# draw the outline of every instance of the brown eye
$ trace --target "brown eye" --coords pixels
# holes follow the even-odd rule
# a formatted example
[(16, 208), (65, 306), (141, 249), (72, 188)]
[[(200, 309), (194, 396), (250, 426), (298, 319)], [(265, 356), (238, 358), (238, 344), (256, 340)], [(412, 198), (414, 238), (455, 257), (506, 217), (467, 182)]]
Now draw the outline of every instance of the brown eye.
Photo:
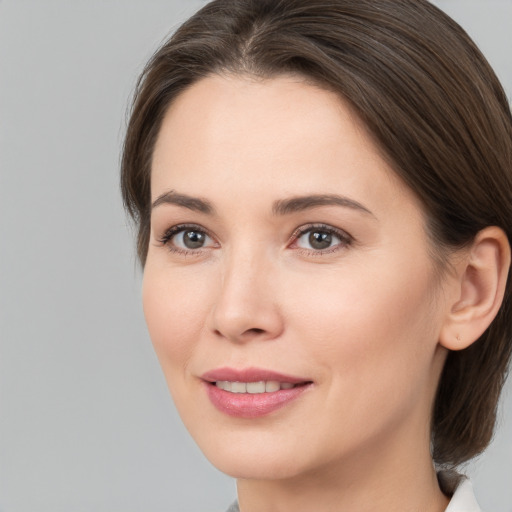
[(344, 232), (338, 229), (328, 226), (313, 226), (301, 228), (296, 236), (295, 246), (313, 252), (321, 253), (330, 249), (334, 250), (348, 246), (352, 242), (352, 238)]
[(195, 226), (174, 226), (166, 232), (160, 241), (164, 245), (168, 247), (171, 251), (175, 250), (184, 251), (196, 251), (205, 248), (214, 247), (217, 245), (214, 241), (206, 232)]
[(182, 232), (182, 240), (183, 246), (189, 249), (197, 249), (203, 247), (205, 243), (207, 238), (206, 234), (198, 231), (188, 230)]
[(321, 250), (326, 249), (330, 247), (332, 243), (332, 236), (330, 233), (318, 231), (313, 231), (309, 233), (308, 240), (310, 246), (314, 249)]

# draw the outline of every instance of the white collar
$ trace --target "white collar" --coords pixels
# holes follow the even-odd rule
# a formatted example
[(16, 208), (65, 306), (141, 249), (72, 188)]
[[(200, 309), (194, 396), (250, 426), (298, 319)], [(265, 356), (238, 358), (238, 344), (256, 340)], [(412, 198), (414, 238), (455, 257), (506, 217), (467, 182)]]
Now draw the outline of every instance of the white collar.
[(475, 498), (472, 483), (466, 478), (463, 479), (458, 486), (445, 512), (482, 512)]

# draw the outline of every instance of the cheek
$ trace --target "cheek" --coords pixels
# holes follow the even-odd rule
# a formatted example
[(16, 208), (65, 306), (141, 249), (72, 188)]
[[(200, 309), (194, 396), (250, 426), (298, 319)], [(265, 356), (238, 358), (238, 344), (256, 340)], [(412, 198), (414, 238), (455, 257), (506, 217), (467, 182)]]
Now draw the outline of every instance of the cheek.
[(194, 352), (195, 346), (200, 338), (200, 333), (203, 328), (207, 310), (207, 298), (205, 294), (209, 287), (200, 279), (192, 278), (185, 272), (173, 272), (165, 271), (161, 272), (146, 265), (143, 282), (142, 295), (144, 314), (152, 343), (167, 378), (183, 375)]
[(336, 451), (360, 446), (372, 439), (379, 443), (384, 432), (390, 435), (408, 422), (404, 418), (414, 418), (415, 425), (426, 425), (437, 377), (433, 365), (437, 345), (436, 330), (436, 311), (429, 297), (433, 293), (428, 264), (411, 266), (404, 262), (395, 268), (388, 266), (386, 274), (371, 269), (367, 266), (353, 267), (347, 272), (341, 270), (330, 276), (311, 275), (297, 280), (287, 293), (292, 309), (288, 310), (293, 319), (289, 324), (293, 330), (291, 338), (302, 341), (301, 358), (312, 363), (320, 384), (319, 389), (325, 389), (325, 399), (321, 402), (330, 415), (319, 416), (317, 420), (329, 443), (312, 441), (317, 450), (329, 459)]
[[(395, 264), (348, 266), (336, 272), (303, 276), (287, 294), (292, 302), (292, 313), (296, 320), (296, 334), (305, 339), (325, 367), (331, 368), (331, 376), (344, 375), (344, 381), (358, 385), (377, 378), (384, 382), (394, 383), (401, 379), (412, 379), (421, 364), (426, 372), (437, 341), (437, 328), (436, 315), (431, 298), (434, 293), (429, 262), (423, 257), (420, 262), (402, 261), (394, 257)], [(402, 372), (397, 378), (396, 371)], [(345, 379), (350, 374), (353, 379)]]

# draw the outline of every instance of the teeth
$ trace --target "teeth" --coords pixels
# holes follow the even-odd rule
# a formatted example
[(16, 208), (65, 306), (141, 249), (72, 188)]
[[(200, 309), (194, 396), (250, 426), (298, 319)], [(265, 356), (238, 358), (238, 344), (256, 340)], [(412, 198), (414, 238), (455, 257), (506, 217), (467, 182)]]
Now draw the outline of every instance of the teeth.
[(258, 394), (259, 393), (264, 393), (266, 388), (265, 384), (266, 383), (262, 381), (260, 382), (255, 382), (247, 383), (246, 385), (246, 389), (248, 393)]
[(280, 383), (276, 381), (267, 381), (265, 384), (265, 391), (268, 392), (274, 392), (279, 390), (280, 388)]
[(218, 381), (214, 384), (219, 388), (226, 391), (234, 393), (240, 393), (259, 394), (267, 392), (268, 393), (279, 391), (281, 389), (285, 390), (293, 388), (295, 385), (291, 383), (274, 381), (244, 382)]
[(228, 381), (220, 381), (216, 382), (217, 387), (219, 387), (219, 388), (227, 391), (231, 391), (231, 385), (232, 383)]
[(242, 382), (232, 382), (231, 385), (231, 392), (236, 393), (246, 393), (247, 391), (247, 387), (246, 383)]

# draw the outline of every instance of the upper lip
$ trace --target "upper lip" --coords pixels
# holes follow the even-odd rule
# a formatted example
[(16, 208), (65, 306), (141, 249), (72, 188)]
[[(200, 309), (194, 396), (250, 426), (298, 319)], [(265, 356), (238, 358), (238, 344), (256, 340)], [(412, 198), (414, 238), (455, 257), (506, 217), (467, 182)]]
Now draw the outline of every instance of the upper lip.
[(226, 367), (209, 370), (201, 376), (202, 379), (209, 382), (225, 381), (236, 382), (248, 382), (275, 381), (296, 384), (308, 382), (311, 382), (310, 379), (288, 375), (270, 370), (251, 367), (249, 368), (237, 369)]

